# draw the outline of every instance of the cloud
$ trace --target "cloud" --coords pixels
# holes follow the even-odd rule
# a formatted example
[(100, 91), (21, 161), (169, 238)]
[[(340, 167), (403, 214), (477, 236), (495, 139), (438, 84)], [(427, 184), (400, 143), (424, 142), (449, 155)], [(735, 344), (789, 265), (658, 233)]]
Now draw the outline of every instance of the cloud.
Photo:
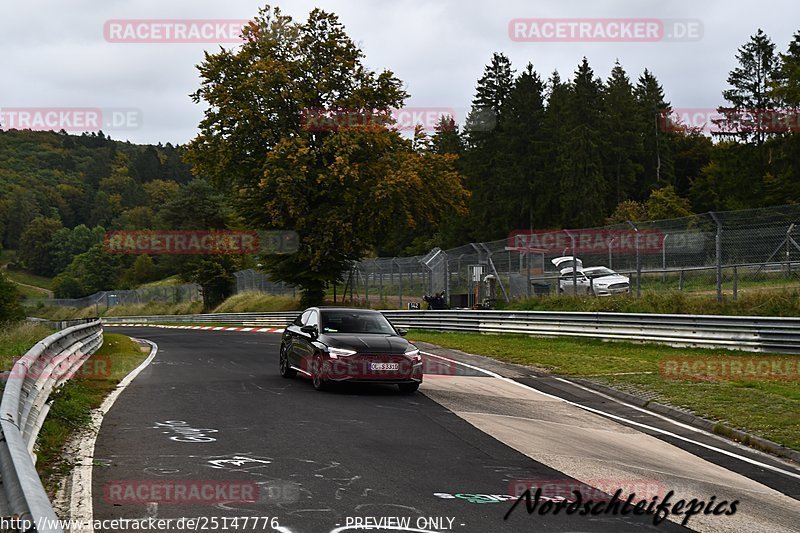
[[(493, 2), (466, 0), (294, 0), (277, 5), (300, 21), (316, 6), (339, 14), (351, 37), (363, 48), (369, 65), (376, 70), (391, 69), (405, 82), (412, 96), (407, 105), (467, 109), (476, 84), (493, 52), (505, 52), (519, 71), (530, 61), (544, 78), (554, 70), (569, 79), (583, 56), (588, 58), (597, 75), (605, 79), (618, 58), (634, 81), (645, 67), (654, 72), (665, 87), (667, 98), (677, 107), (713, 107), (720, 104), (728, 73), (736, 65), (735, 52), (761, 26), (784, 51), (800, 21), (800, 5), (794, 0), (764, 0), (757, 10), (745, 0), (669, 1), (649, 4), (634, 0), (565, 1), (561, 0), (508, 0)], [(0, 35), (0, 107), (79, 106), (140, 109), (145, 121), (140, 129), (108, 132), (115, 138), (137, 142), (185, 143), (194, 137), (203, 109), (188, 98), (200, 82), (195, 66), (202, 61), (204, 50), (218, 50), (216, 44), (138, 44), (105, 42), (102, 25), (109, 19), (248, 19), (264, 4), (251, 0), (216, 1), (206, 0), (129, 0), (123, 3), (80, 0), (67, 3), (54, 0), (35, 3), (12, 2), (4, 5), (4, 30)], [(517, 18), (634, 18), (699, 19), (705, 32), (702, 40), (689, 42), (616, 43), (512, 42), (508, 34), (508, 21)]]

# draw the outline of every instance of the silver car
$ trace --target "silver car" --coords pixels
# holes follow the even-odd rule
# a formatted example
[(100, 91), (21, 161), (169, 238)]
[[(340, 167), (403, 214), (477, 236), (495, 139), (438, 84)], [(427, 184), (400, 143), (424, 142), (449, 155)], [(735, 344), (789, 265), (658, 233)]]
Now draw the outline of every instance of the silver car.
[(553, 259), (552, 263), (560, 270), (559, 293), (564, 294), (583, 294), (599, 296), (609, 296), (615, 294), (625, 294), (630, 292), (630, 279), (604, 266), (583, 268), (582, 260), (569, 256)]

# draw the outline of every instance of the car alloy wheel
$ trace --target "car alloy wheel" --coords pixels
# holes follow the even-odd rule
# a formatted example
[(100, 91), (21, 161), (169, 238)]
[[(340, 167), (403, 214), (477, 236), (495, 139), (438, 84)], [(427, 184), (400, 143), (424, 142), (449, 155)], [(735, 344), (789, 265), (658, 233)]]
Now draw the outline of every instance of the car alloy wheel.
[(286, 351), (286, 347), (282, 345), (280, 351), (280, 373), (282, 377), (288, 378), (292, 378), (296, 376), (296, 371), (290, 367)]
[(313, 360), (312, 377), (312, 381), (313, 385), (316, 390), (326, 390), (328, 382), (324, 379), (323, 372), (323, 361), (321, 355), (316, 355)]

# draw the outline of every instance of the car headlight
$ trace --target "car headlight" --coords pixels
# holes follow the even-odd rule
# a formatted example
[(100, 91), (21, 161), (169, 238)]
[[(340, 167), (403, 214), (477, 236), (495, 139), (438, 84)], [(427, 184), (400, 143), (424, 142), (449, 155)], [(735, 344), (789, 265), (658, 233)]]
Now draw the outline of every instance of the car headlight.
[(357, 352), (353, 350), (337, 348), (333, 347), (328, 347), (327, 351), (331, 358), (346, 357), (351, 356), (356, 354)]

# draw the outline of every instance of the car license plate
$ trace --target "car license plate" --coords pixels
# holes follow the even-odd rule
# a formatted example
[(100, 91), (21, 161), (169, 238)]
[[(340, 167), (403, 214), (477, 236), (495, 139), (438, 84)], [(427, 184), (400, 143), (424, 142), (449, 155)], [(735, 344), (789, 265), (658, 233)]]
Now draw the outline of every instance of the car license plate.
[(399, 363), (370, 363), (370, 369), (376, 371), (386, 371), (399, 370)]

